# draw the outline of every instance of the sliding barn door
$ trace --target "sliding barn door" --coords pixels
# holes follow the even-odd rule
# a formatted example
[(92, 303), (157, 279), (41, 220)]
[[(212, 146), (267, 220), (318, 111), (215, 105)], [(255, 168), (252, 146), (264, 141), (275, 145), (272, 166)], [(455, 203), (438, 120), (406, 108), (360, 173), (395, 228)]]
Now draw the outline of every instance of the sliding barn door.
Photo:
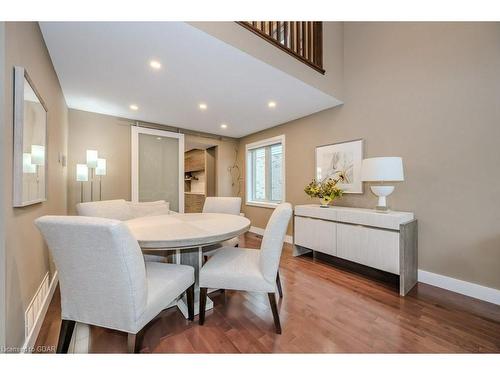
[(132, 127), (132, 200), (138, 202), (146, 202), (164, 200), (170, 203), (170, 209), (179, 212), (184, 212), (184, 135), (182, 134), (159, 130), (137, 127)]

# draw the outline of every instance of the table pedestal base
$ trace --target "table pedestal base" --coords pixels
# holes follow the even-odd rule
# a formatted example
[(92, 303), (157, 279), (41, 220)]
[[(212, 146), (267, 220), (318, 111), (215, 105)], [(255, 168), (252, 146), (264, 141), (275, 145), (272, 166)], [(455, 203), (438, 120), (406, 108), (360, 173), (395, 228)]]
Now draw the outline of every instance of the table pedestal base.
[[(185, 317), (187, 320), (188, 316), (188, 311), (187, 306), (186, 299), (187, 298), (183, 297), (177, 301), (177, 306), (180, 311)], [(194, 314), (197, 315), (199, 314), (199, 290), (195, 295), (194, 310)], [(208, 296), (207, 298), (206, 304), (206, 308), (205, 310), (207, 311), (213, 308), (213, 302)]]
[[(202, 251), (203, 247), (202, 246), (190, 249), (176, 250), (176, 262), (179, 264), (189, 265), (193, 267), (195, 272), (195, 281), (194, 312), (195, 316), (199, 314), (199, 297), (200, 295), (199, 278), (200, 271), (203, 264), (203, 255)], [(188, 313), (187, 308), (186, 297), (184, 296), (177, 301), (177, 306), (183, 315), (188, 319)], [(206, 306), (206, 310), (209, 310), (213, 308), (213, 301), (207, 296)]]

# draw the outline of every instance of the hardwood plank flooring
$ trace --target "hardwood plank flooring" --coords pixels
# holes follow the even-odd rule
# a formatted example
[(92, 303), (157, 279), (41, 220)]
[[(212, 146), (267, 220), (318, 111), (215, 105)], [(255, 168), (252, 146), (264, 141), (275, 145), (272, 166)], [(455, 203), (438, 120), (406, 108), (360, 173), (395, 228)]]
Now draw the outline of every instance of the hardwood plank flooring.
[[(397, 287), (337, 268), (308, 256), (292, 257), (291, 245), (285, 244), (281, 262), (280, 273), (284, 296), (278, 303), (283, 333), (279, 336), (275, 332), (272, 314), (266, 293), (246, 293), (227, 290), (225, 294), (214, 292), (210, 296), (214, 302), (214, 309), (207, 312), (205, 326), (199, 327), (197, 320), (189, 323), (176, 308), (165, 310), (145, 332), (141, 347), (142, 353), (437, 353), (500, 352), (500, 307), (495, 305), (420, 283), (405, 297), (399, 296)], [(97, 327), (91, 327), (90, 353), (125, 353), (127, 348), (127, 334)], [(57, 290), (51, 303), (35, 345), (56, 346), (60, 324), (60, 298)], [(248, 233), (241, 237), (241, 247), (259, 248), (261, 239), (256, 235)]]

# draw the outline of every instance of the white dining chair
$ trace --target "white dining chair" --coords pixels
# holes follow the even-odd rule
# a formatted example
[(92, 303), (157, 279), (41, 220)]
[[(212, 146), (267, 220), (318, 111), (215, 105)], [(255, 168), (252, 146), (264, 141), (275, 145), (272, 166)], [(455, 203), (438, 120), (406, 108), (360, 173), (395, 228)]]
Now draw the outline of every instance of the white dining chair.
[(76, 206), (76, 209), (79, 216), (87, 216), (105, 218), (119, 220), (123, 221), (132, 219), (133, 217), (130, 207), (127, 202), (123, 199), (117, 199), (115, 200), (110, 200), (78, 203)]
[[(241, 209), (241, 197), (206, 197), (203, 208), (202, 213), (219, 213), (235, 215), (240, 215)], [(235, 237), (222, 242), (217, 245), (208, 246), (203, 249), (203, 254), (205, 262), (209, 257), (214, 255), (220, 248), (225, 246), (234, 247), (239, 247), (239, 237)]]
[(272, 311), (277, 334), (281, 334), (281, 327), (275, 298), (276, 282), (280, 296), (282, 295), (278, 269), (287, 227), (292, 214), (292, 207), (290, 203), (282, 203), (276, 207), (267, 224), (260, 249), (252, 249), (229, 247), (224, 247), (218, 250), (205, 264), (200, 271), (199, 281), (200, 289), (200, 305), (199, 324), (203, 326), (205, 318), (205, 307), (208, 288), (238, 290), (257, 292), (267, 292)]
[(137, 242), (123, 222), (104, 218), (69, 216), (44, 216), (34, 221), (45, 239), (53, 256), (58, 273), (61, 297), (61, 313), (62, 321), (57, 348), (58, 353), (67, 353), (76, 322), (128, 332), (128, 352), (138, 352), (143, 328), (182, 294), (187, 294), (189, 320), (194, 320), (194, 270), (191, 266), (149, 262), (144, 262), (141, 251)]
[[(99, 217), (124, 221), (140, 217), (172, 214), (169, 203), (162, 200), (150, 202), (132, 202), (121, 199), (112, 200), (78, 203), (76, 206), (77, 212), (79, 216)], [(161, 256), (158, 251), (153, 250), (143, 254), (146, 261), (166, 262), (165, 251)]]
[(169, 203), (162, 200), (150, 202), (134, 202), (126, 201), (123, 199), (119, 199), (115, 200), (111, 200), (77, 203), (76, 209), (79, 216), (88, 216), (97, 217), (120, 220), (123, 221), (146, 216), (163, 215), (172, 214)]

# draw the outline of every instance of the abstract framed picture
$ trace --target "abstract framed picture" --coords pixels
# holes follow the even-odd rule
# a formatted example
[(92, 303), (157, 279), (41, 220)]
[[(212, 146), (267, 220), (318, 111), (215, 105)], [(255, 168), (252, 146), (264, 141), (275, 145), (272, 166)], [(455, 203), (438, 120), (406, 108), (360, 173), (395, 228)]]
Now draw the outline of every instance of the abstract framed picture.
[(316, 180), (321, 181), (331, 178), (338, 178), (340, 172), (346, 176), (346, 182), (336, 185), (345, 191), (343, 193), (350, 193), (363, 194), (363, 184), (361, 180), (361, 165), (363, 158), (363, 139), (354, 140), (325, 145), (316, 147)]

